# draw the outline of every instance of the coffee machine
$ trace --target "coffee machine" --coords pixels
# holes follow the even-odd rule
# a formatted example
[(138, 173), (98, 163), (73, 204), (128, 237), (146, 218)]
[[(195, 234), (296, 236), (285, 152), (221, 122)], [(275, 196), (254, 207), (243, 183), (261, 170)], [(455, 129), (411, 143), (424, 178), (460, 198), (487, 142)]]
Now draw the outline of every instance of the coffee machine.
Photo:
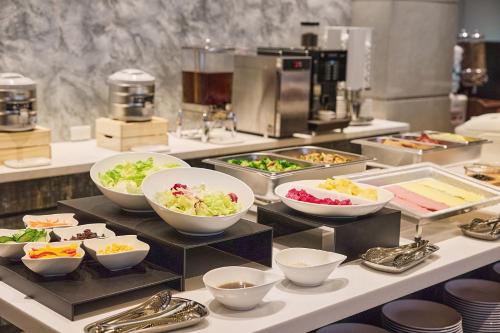
[(229, 129), (232, 137), (235, 137), (236, 116), (231, 110), (231, 103), (233, 72), (233, 55), (234, 49), (213, 47), (207, 38), (204, 46), (182, 47), (182, 88), (183, 92), (182, 105), (177, 117), (177, 127), (176, 132), (179, 137), (200, 137), (202, 142), (207, 142), (212, 131), (217, 128)]
[(311, 57), (306, 55), (283, 54), (279, 52), (269, 53), (236, 54), (234, 58), (234, 70), (232, 94), (232, 106), (238, 120), (238, 131), (279, 138), (292, 136), (295, 132), (308, 132), (311, 66)]

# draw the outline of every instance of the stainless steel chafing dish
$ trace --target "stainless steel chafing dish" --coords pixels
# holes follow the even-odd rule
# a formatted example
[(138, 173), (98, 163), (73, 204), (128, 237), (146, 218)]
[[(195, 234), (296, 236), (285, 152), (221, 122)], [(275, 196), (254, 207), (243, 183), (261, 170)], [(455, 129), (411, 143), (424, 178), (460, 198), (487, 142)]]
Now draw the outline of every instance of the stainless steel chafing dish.
[(289, 158), (300, 160), (302, 155), (305, 155), (317, 153), (321, 154), (322, 153), (326, 154), (339, 155), (349, 160), (347, 162), (337, 163), (314, 162), (308, 161), (308, 162), (321, 165), (328, 166), (336, 166), (337, 169), (343, 168), (347, 171), (342, 173), (350, 173), (364, 171), (366, 167), (367, 162), (373, 160), (373, 159), (362, 155), (354, 154), (336, 150), (329, 149), (321, 147), (311, 146), (300, 146), (302, 147), (282, 148), (284, 149), (270, 150), (266, 152), (271, 153)]
[[(296, 180), (315, 179), (320, 179), (342, 174), (360, 172), (365, 170), (368, 159), (363, 156), (325, 149), (327, 151), (351, 157), (355, 160), (346, 163), (329, 165), (312, 163), (288, 156), (287, 151), (292, 155), (303, 149), (303, 151), (321, 150), (324, 148), (314, 147), (299, 147), (273, 151), (250, 153), (206, 159), (203, 162), (214, 165), (215, 169), (236, 177), (248, 184), (252, 189), (257, 199), (267, 203), (280, 200), (274, 193), (274, 189), (280, 184)], [(258, 160), (267, 157), (274, 159), (278, 159), (287, 160), (303, 167), (299, 170), (279, 172), (271, 172), (238, 165), (229, 163), (228, 160), (235, 159)]]
[[(384, 136), (352, 140), (351, 142), (361, 145), (362, 154), (376, 159), (378, 163), (395, 166), (399, 166), (424, 162), (432, 162), (441, 165), (447, 165), (464, 161), (476, 159), (480, 156), (481, 150), (481, 145), (488, 142), (487, 140), (477, 140), (466, 143), (462, 143), (440, 140), (437, 144), (417, 141), (415, 140), (421, 133), (406, 133), (406, 134), (390, 136)], [(420, 149), (400, 147), (389, 145), (382, 143), (387, 139), (398, 141), (408, 141), (426, 148)], [(431, 134), (435, 132), (425, 131), (423, 133)]]
[(360, 173), (348, 176), (349, 179), (368, 184), (381, 187), (394, 184), (427, 178), (433, 178), (463, 189), (483, 195), (484, 199), (479, 201), (436, 211), (422, 214), (413, 212), (391, 202), (388, 207), (397, 209), (402, 211), (402, 213), (409, 221), (416, 222), (420, 224), (445, 218), (500, 203), (500, 192), (496, 188), (492, 186), (471, 178), (453, 173), (432, 163), (422, 163), (414, 165), (399, 167), (375, 171), (369, 174), (362, 174)]

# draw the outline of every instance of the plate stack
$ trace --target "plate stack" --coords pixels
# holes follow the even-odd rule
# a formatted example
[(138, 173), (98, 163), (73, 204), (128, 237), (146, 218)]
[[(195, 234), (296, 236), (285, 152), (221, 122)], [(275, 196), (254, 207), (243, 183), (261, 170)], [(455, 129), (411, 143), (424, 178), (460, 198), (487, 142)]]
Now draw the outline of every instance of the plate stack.
[(452, 308), (442, 304), (423, 300), (407, 299), (390, 302), (382, 307), (382, 322), (384, 327), (392, 332), (399, 333), (462, 333), (462, 319), (459, 313)]
[(464, 332), (469, 333), (489, 333), (500, 332), (500, 283), (492, 281), (476, 279), (457, 279), (446, 283), (444, 289), (444, 299), (445, 303), (453, 307), (462, 315)]
[(338, 323), (336, 324), (332, 324), (324, 327), (316, 331), (316, 333), (390, 333), (384, 329), (374, 326), (365, 324), (355, 323)]

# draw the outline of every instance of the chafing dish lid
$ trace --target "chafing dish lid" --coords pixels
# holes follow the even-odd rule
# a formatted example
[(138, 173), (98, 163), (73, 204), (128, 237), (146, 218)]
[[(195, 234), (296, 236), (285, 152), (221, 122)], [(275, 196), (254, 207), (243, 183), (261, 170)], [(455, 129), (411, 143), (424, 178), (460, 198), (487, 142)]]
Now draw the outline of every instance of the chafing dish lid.
[(108, 77), (108, 83), (125, 84), (152, 84), (155, 82), (155, 78), (150, 74), (138, 69), (123, 69), (113, 74)]
[(36, 83), (32, 80), (29, 78), (17, 73), (0, 73), (0, 89), (5, 89), (24, 88), (22, 89), (30, 88), (34, 88), (36, 87)]

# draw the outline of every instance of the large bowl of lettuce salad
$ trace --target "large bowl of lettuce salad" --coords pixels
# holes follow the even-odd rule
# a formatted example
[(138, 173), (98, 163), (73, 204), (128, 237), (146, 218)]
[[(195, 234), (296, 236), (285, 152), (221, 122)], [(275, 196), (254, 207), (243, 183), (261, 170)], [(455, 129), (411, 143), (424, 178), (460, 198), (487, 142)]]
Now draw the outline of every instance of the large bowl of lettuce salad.
[(104, 195), (123, 209), (129, 211), (151, 211), (152, 209), (142, 191), (141, 185), (144, 179), (148, 176), (163, 169), (182, 168), (189, 168), (190, 166), (185, 161), (169, 155), (157, 153), (150, 153), (129, 152), (117, 154), (101, 160), (95, 163), (90, 170), (90, 177)]
[(193, 236), (205, 236), (214, 235), (222, 232), (240, 220), (254, 203), (254, 193), (244, 182), (232, 176), (217, 171), (201, 168), (181, 168), (177, 169), (165, 169), (149, 176), (143, 181), (142, 188), (145, 196), (157, 214), (168, 224), (180, 232)]

